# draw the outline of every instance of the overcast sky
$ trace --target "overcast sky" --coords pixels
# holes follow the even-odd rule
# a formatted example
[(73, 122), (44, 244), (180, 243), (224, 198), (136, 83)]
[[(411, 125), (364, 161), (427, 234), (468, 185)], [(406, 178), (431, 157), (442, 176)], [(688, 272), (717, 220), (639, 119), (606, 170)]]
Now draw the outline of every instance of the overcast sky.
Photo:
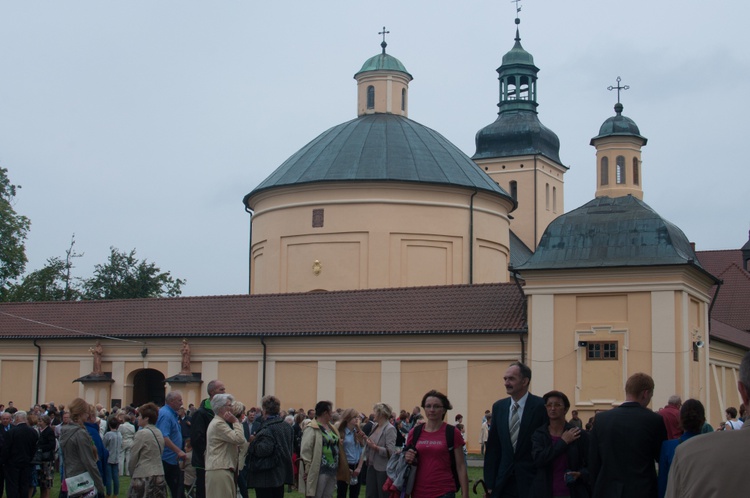
[[(185, 296), (247, 293), (248, 217), (241, 199), (298, 149), (330, 127), (356, 117), (356, 84), (352, 77), (366, 59), (380, 51), (378, 30), (388, 26), (388, 52), (402, 61), (411, 74), (409, 117), (441, 133), (466, 153), (473, 156), (475, 132), (496, 119), (498, 95), (497, 66), (513, 44), (515, 7), (509, 0), (436, 1), (412, 0), (288, 2), (157, 0), (100, 1), (0, 1), (0, 165), (9, 169), (11, 182), (22, 185), (15, 208), (33, 221), (26, 247), (30, 270), (39, 269), (50, 256), (63, 256), (73, 232), (83, 257), (76, 261), (78, 276), (89, 276), (95, 264), (104, 262), (111, 246), (129, 250), (186, 280)], [(524, 0), (521, 15), (521, 42), (539, 67), (538, 96), (540, 120), (560, 136), (562, 162), (571, 168), (565, 177), (565, 208), (568, 212), (593, 198), (595, 187), (595, 150), (588, 143), (612, 111), (617, 96), (606, 88), (619, 76), (631, 88), (623, 93), (624, 114), (635, 120), (649, 143), (642, 149), (644, 200), (667, 219), (677, 224), (700, 249), (737, 249), (747, 241), (750, 218), (747, 149), (750, 78), (750, 1), (606, 0)]]

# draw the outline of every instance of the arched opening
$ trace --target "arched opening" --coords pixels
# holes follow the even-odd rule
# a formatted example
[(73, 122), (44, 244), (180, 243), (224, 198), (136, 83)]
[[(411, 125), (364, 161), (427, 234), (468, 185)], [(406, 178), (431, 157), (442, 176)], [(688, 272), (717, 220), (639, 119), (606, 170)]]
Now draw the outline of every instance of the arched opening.
[(405, 111), (406, 107), (406, 89), (402, 89), (401, 94), (401, 110), (404, 111)]
[(367, 109), (374, 109), (375, 105), (375, 90), (373, 85), (367, 87)]
[(633, 182), (635, 185), (639, 185), (639, 177), (638, 160), (637, 158), (633, 158)]
[(617, 156), (616, 161), (616, 184), (625, 184), (626, 182), (625, 160), (624, 156)]
[(608, 159), (606, 156), (601, 158), (600, 175), (600, 185), (608, 185), (608, 175), (609, 171), (608, 166)]
[(153, 402), (160, 406), (164, 405), (165, 399), (165, 375), (156, 369), (143, 369), (136, 372), (133, 377), (133, 389), (132, 404), (139, 406), (148, 402)]

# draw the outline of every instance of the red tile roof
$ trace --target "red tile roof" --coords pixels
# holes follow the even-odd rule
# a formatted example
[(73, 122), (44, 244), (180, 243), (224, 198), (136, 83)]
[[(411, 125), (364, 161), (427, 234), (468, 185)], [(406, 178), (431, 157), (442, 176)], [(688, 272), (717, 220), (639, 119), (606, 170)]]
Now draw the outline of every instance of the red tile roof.
[[(750, 332), (750, 273), (744, 270), (742, 266), (742, 250), (717, 250), (715, 251), (700, 251), (696, 253), (702, 266), (723, 281), (713, 308), (711, 317), (733, 328), (748, 332)], [(717, 291), (715, 286), (712, 295)]]
[(220, 296), (64, 302), (2, 303), (0, 307), (0, 338), (68, 338), (95, 335), (120, 337), (201, 336), (257, 336), (407, 334), (479, 333), (526, 332), (524, 297), (514, 284), (469, 285), (288, 294)]
[(717, 339), (750, 349), (750, 335), (746, 331), (740, 330), (712, 318), (711, 323), (711, 337)]

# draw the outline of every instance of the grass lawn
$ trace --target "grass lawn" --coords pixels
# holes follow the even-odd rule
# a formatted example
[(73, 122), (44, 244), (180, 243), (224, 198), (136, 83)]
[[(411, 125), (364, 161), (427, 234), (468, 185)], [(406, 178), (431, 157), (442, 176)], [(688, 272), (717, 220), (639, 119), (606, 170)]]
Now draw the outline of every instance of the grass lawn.
[[(470, 495), (474, 495), (472, 489), (473, 483), (482, 478), (482, 467), (469, 467), (468, 471), (470, 483), (469, 490)], [(118, 496), (120, 498), (126, 498), (130, 481), (130, 477), (122, 476), (120, 478), (120, 492)], [(59, 496), (60, 488), (60, 478), (59, 473), (55, 473), (55, 479), (53, 487), (50, 494), (51, 498), (56, 498)], [(304, 498), (303, 494), (296, 491), (285, 493), (291, 498)], [(254, 492), (251, 488), (249, 491), (249, 497), (255, 498)], [(364, 488), (360, 492), (360, 498), (364, 498)], [(481, 488), (477, 491), (481, 493)]]

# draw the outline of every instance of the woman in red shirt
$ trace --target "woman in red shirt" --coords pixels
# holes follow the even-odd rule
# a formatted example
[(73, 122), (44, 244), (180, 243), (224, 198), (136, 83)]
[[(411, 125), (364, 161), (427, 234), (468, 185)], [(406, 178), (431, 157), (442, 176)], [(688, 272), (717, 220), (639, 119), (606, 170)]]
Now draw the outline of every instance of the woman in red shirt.
[[(454, 498), (458, 492), (452, 468), (454, 460), (462, 498), (468, 498), (469, 490), (467, 469), (463, 451), (464, 440), (459, 430), (452, 426), (448, 426), (444, 421), (445, 415), (452, 407), (447, 397), (438, 391), (431, 390), (422, 397), (421, 407), (425, 409), (426, 421), (421, 428), (417, 426), (410, 431), (406, 443), (407, 452), (405, 458), (406, 462), (417, 466), (412, 498)], [(449, 451), (446, 430), (453, 430), (453, 448)], [(420, 432), (415, 442), (415, 430)]]

